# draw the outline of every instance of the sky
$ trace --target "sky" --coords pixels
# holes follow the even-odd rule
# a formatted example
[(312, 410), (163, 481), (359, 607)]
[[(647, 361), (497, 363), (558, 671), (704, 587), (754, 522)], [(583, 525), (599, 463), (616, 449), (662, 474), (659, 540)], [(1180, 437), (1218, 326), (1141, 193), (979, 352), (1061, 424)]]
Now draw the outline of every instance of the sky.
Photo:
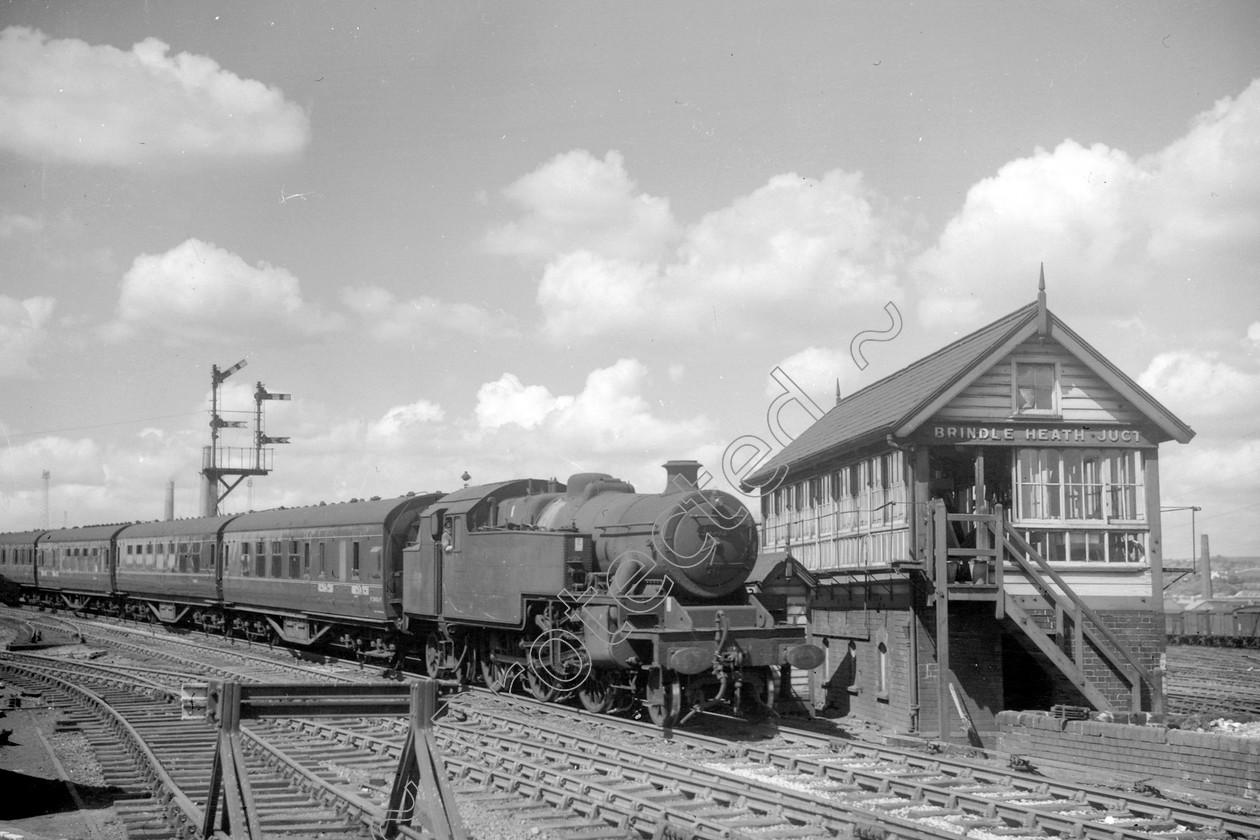
[[(606, 471), (654, 492), (667, 459), (695, 458), (719, 481), (724, 451), (743, 435), (771, 441), (766, 411), (781, 390), (777, 367), (823, 408), (1034, 299), (1043, 264), (1050, 309), (1197, 432), (1190, 444), (1165, 443), (1160, 454), (1162, 499), (1170, 507), (1192, 507), (1214, 554), (1260, 556), (1260, 4), (1251, 2), (641, 3), (7, 2), (0, 5), (0, 531), (161, 518), (168, 481), (175, 484), (175, 515), (199, 513), (202, 448), (208, 444), (212, 368), (248, 362), (222, 384), (223, 418), (251, 420), (257, 384), (293, 396), (266, 404), (266, 434), (292, 439), (275, 447), (272, 473), (239, 487), (222, 502), (225, 512)], [(1189, 557), (1193, 543), (1188, 509), (1164, 515), (1165, 556)], [(248, 434), (225, 430), (224, 446), (250, 446)]]

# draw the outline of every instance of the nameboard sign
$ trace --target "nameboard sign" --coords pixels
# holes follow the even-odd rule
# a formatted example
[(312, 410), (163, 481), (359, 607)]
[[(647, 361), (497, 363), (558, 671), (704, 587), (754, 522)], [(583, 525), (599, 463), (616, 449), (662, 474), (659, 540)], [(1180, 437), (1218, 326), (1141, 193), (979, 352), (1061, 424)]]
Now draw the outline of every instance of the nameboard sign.
[(1131, 427), (1105, 426), (1017, 424), (978, 424), (934, 423), (923, 426), (913, 437), (917, 443), (948, 445), (1014, 446), (1107, 448), (1152, 447), (1156, 444), (1144, 436), (1140, 430)]

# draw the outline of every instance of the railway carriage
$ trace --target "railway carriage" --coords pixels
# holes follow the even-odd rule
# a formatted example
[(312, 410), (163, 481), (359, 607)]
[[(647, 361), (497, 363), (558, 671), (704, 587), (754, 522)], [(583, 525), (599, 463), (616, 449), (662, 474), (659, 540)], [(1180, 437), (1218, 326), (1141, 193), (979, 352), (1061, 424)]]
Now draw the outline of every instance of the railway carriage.
[(124, 598), (126, 615), (137, 620), (156, 620), (166, 624), (177, 625), (186, 622), (206, 630), (223, 630), (222, 613), (218, 606), (222, 598), (220, 575), (220, 539), (223, 527), (238, 515), (226, 515), (182, 520), (139, 523), (128, 527), (116, 536), (117, 563), (115, 577), (118, 594)]
[(38, 539), (47, 532), (43, 530), (0, 533), (0, 598), (6, 603), (17, 604), (29, 594), (33, 594), (36, 584), (36, 546)]
[(322, 641), (365, 652), (383, 652), (384, 633), (395, 628), (400, 612), (401, 559), (404, 546), (415, 537), (420, 512), (438, 496), (429, 494), (245, 513), (226, 524), (222, 531), (222, 596), (225, 608), (234, 613), (233, 629), (253, 638), (276, 639), (303, 646)]
[(120, 611), (114, 596), (115, 537), (129, 525), (124, 523), (59, 529), (48, 532), (39, 539), (36, 548), (36, 574), (40, 592), (38, 598), (41, 604), (51, 607), (68, 607), (76, 611), (94, 611), (113, 615)]

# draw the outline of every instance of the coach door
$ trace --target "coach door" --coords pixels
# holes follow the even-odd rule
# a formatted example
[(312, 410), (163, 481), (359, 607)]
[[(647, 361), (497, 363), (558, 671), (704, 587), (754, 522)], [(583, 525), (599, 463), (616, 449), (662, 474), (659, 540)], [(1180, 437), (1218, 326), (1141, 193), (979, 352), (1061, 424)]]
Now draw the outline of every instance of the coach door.
[(404, 548), (404, 608), (409, 613), (424, 615), (439, 615), (441, 603), (444, 544), (445, 510), (438, 510), (427, 514), (422, 518), (420, 538), (417, 544)]

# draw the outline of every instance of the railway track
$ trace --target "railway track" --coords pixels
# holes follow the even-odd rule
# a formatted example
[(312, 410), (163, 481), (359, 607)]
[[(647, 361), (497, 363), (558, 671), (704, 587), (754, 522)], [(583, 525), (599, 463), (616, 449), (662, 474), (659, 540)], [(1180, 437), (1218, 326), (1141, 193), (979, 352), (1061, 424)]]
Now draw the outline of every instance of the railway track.
[[(1133, 792), (1068, 785), (984, 763), (781, 728), (771, 731), (729, 724), (719, 736), (678, 730), (665, 738), (655, 726), (593, 715), (510, 695), (472, 692), (454, 697), (435, 731), (462, 812), (479, 819), (500, 812), (566, 838), (681, 836), (730, 840), (766, 836), (790, 840), (813, 837), (920, 838), (964, 835), (982, 840), (1016, 837), (1129, 840), (1174, 833), (1181, 840), (1243, 840), (1260, 838), (1260, 821), (1149, 799)], [(38, 680), (59, 707), (74, 707), (62, 720), (80, 729), (97, 750), (109, 784), (121, 790), (117, 806), (131, 837), (172, 837), (200, 827), (217, 729), (179, 716), (177, 686), (191, 677), (277, 682), (284, 672), (290, 680), (311, 681), (311, 667), (264, 655), (203, 645), (195, 657), (183, 647), (192, 641), (117, 627), (61, 625), (102, 645), (125, 647), (127, 664), (10, 653), (0, 662), (13, 679)], [(249, 744), (248, 767), (268, 835), (329, 838), (371, 836), (381, 824), (407, 724), (398, 719), (315, 718), (252, 722), (240, 730)], [(367, 681), (373, 674), (352, 667), (338, 674), (316, 667), (328, 680)], [(474, 828), (474, 835), (492, 840), (498, 835)]]
[[(614, 734), (623, 727), (641, 742), (651, 740), (650, 729), (627, 722), (602, 719), (590, 725), (592, 733), (578, 736), (585, 715), (573, 711), (550, 723), (529, 709), (530, 702), (517, 697), (507, 702), (520, 708), (516, 715), (503, 710), (478, 711), (474, 702), (454, 706), (468, 721), (442, 724), (460, 744), (478, 745), (482, 760), (504, 762), (503, 755), (521, 753), (516, 773), (554, 774), (547, 764), (584, 768), (579, 784), (593, 790), (592, 801), (617, 802), (637, 790), (648, 799), (668, 793), (687, 800), (679, 809), (663, 808), (661, 820), (686, 825), (687, 812), (698, 811), (716, 824), (698, 833), (717, 837), (753, 820), (760, 831), (788, 832), (812, 829), (821, 836), (998, 836), (1149, 839), (1153, 835), (1173, 834), (1187, 838), (1260, 838), (1260, 820), (1175, 804), (1129, 792), (1061, 783), (972, 761), (929, 756), (913, 751), (780, 729), (775, 738), (746, 742), (674, 732), (669, 755), (623, 746), (628, 737)], [(734, 810), (735, 826), (712, 815)], [(651, 804), (638, 804), (639, 812), (651, 812)], [(626, 784), (630, 793), (617, 793)]]
[[(339, 682), (371, 682), (374, 672), (342, 664), (312, 667), (286, 660), (281, 651), (221, 651), (222, 644), (91, 622), (57, 620), (68, 642), (78, 643), (80, 633), (93, 647), (70, 650), (70, 655), (0, 654), (0, 670), (12, 684), (41, 695), (62, 711), (58, 727), (80, 731), (96, 751), (109, 788), (116, 792), (116, 809), (130, 837), (159, 838), (199, 836), (218, 733), (203, 718), (181, 719), (179, 687), (190, 680), (214, 678), (245, 682), (311, 681), (312, 675)], [(262, 722), (240, 727), (249, 761), (249, 775), (267, 835), (325, 839), (373, 836), (382, 821), (407, 724), (398, 719), (287, 720), (287, 726)], [(571, 824), (573, 812), (524, 803), (518, 794), (488, 790), (479, 782), (467, 781), (454, 791), (479, 837), (529, 836), (531, 826)], [(388, 736), (391, 750), (386, 758), (362, 749), (364, 730)], [(448, 766), (467, 777), (469, 769), (456, 759)], [(520, 816), (529, 811), (535, 825), (524, 825)], [(599, 837), (614, 836), (600, 823)], [(401, 836), (420, 836), (404, 826)]]
[(1172, 715), (1195, 715), (1230, 718), (1242, 721), (1260, 720), (1260, 651), (1246, 649), (1169, 645), (1167, 649), (1167, 677), (1165, 682), (1168, 710)]

